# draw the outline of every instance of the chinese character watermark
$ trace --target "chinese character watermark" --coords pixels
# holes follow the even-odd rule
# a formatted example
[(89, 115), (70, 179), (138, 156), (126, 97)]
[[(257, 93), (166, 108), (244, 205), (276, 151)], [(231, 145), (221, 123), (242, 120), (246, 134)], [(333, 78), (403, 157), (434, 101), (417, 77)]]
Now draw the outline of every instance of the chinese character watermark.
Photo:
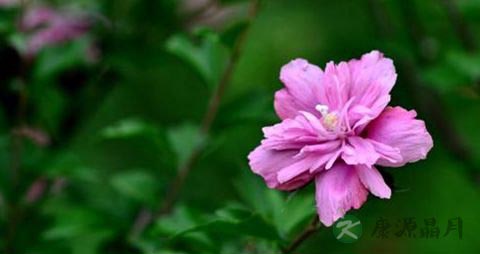
[(373, 237), (384, 239), (392, 237), (403, 238), (435, 239), (442, 237), (457, 235), (459, 239), (462, 239), (463, 233), (463, 221), (460, 217), (448, 218), (443, 236), (441, 233), (441, 226), (434, 217), (425, 218), (421, 221), (424, 223), (417, 224), (417, 218), (413, 217), (408, 217), (397, 220), (395, 224), (384, 218), (377, 219), (376, 223), (371, 235)]

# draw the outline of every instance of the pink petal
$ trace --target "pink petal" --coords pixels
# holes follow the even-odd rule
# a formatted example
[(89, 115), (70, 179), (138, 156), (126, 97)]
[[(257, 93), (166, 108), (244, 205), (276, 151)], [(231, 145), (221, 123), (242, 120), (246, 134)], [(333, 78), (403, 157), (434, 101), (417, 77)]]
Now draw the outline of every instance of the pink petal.
[(391, 194), (391, 190), (385, 182), (382, 176), (374, 166), (370, 167), (362, 165), (358, 165), (355, 167), (358, 175), (361, 181), (366, 188), (373, 194), (378, 197), (383, 198), (390, 198)]
[(316, 189), (316, 201), (317, 211), (321, 222), (327, 226), (331, 226), (335, 221), (344, 216), (344, 214), (352, 208), (358, 209), (367, 199), (368, 192), (360, 180), (355, 170), (354, 166), (350, 166), (343, 163), (336, 163), (330, 170), (324, 171), (317, 175), (315, 179)]
[(348, 63), (351, 73), (350, 96), (355, 97), (354, 105), (361, 106), (360, 108), (353, 106), (350, 118), (352, 125), (355, 125), (354, 129), (358, 128), (357, 133), (361, 132), (367, 123), (378, 116), (387, 105), (390, 100), (389, 94), (395, 83), (397, 75), (392, 60), (384, 57), (382, 53), (378, 51), (373, 51), (362, 56), (360, 60), (352, 60)]
[[(263, 177), (268, 187), (283, 190), (292, 190), (301, 187), (311, 181), (313, 177), (312, 175), (308, 173), (308, 164), (305, 164), (302, 159), (296, 159), (295, 157), (296, 151), (287, 150), (285, 151), (275, 151), (264, 149), (261, 145), (253, 151), (248, 156), (250, 166), (253, 172)], [(282, 182), (279, 181), (277, 177), (279, 171), (292, 165), (294, 166), (289, 169), (295, 172), (290, 175), (289, 179)], [(306, 169), (301, 167), (307, 167)]]
[(309, 62), (303, 59), (296, 59), (281, 68), (280, 79), (284, 84), (286, 88), (276, 92), (274, 105), (277, 113), (281, 119), (292, 118), (296, 116), (299, 111), (305, 111), (317, 114), (315, 111), (315, 107), (318, 103), (318, 90), (321, 85), (323, 74), (322, 70), (318, 67), (309, 63)]
[(374, 145), (368, 140), (357, 136), (347, 137), (347, 144), (343, 148), (342, 158), (347, 164), (351, 165), (364, 164), (370, 166), (376, 163), (380, 156), (376, 151)]
[(381, 143), (371, 139), (369, 139), (369, 142), (374, 146), (375, 150), (380, 156), (379, 160), (386, 160), (392, 163), (398, 163), (404, 160), (400, 152), (400, 149)]
[(298, 151), (305, 146), (317, 144), (336, 139), (335, 134), (326, 131), (320, 121), (314, 116), (306, 112), (299, 112), (301, 113), (292, 119), (284, 119), (281, 123), (268, 127), (263, 128), (265, 138), (262, 142), (262, 146), (269, 149), (281, 150), (290, 149), (298, 149)]
[(332, 62), (328, 62), (326, 66), (322, 84), (319, 97), (320, 99), (320, 103), (328, 106), (330, 111), (341, 111), (350, 98), (349, 90), (351, 81), (350, 80), (350, 71), (348, 66), (344, 61), (336, 65)]
[(417, 116), (415, 111), (408, 111), (400, 107), (387, 107), (381, 114), (380, 116), (370, 123), (367, 127), (367, 134), (368, 138), (379, 142), (399, 150), (403, 160), (394, 163), (386, 158), (382, 158), (378, 161), (378, 165), (396, 167), (402, 166), (409, 162), (414, 162), (423, 159), (425, 159), (427, 154), (433, 146), (433, 142), (432, 138), (428, 132), (423, 121), (414, 118)]
[(292, 118), (296, 116), (300, 110), (306, 110), (305, 108), (297, 104), (296, 99), (289, 93), (287, 89), (281, 89), (275, 93), (274, 103), (274, 107), (276, 112), (278, 116), (282, 119)]
[(351, 60), (348, 64), (351, 70), (352, 82), (350, 93), (356, 96), (360, 105), (369, 106), (374, 104), (378, 98), (389, 93), (395, 84), (397, 75), (392, 60), (384, 57), (382, 53), (378, 51), (373, 51), (363, 55), (360, 60)]

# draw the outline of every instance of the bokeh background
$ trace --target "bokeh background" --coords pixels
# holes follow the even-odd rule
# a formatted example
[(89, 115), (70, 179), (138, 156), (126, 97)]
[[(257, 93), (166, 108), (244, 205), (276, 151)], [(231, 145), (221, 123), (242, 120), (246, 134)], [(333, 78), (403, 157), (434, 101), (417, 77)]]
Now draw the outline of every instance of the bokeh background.
[[(72, 0), (68, 1), (0, 0), (0, 253), (69, 253), (82, 254), (105, 253), (282, 253), (307, 226), (315, 213), (313, 186), (290, 193), (269, 190), (258, 176), (250, 171), (246, 157), (262, 138), (261, 127), (278, 122), (273, 109), (273, 93), (282, 86), (278, 79), (280, 67), (292, 59), (302, 57), (322, 67), (328, 62), (357, 58), (373, 49), (378, 49), (394, 60), (399, 77), (392, 95), (392, 104), (416, 110), (432, 135), (435, 145), (426, 160), (400, 168), (382, 170), (394, 190), (391, 200), (381, 200), (371, 196), (361, 209), (349, 212), (361, 220), (364, 234), (356, 243), (344, 244), (334, 239), (331, 228), (320, 227), (291, 253), (479, 253), (480, 205), (480, 1), (476, 0), (266, 0), (262, 1), (192, 0)], [(447, 235), (448, 222), (461, 218), (462, 223)], [(378, 235), (379, 222), (388, 222), (386, 236)], [(412, 235), (400, 232), (409, 219)], [(439, 236), (433, 234), (438, 226)]]

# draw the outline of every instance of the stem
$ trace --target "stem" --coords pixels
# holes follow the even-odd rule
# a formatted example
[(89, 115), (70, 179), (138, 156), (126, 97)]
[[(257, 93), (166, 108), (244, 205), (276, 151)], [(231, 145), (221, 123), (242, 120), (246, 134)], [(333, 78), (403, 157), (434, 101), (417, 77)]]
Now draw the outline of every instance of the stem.
[[(203, 143), (195, 147), (184, 164), (180, 165), (177, 171), (178, 173), (172, 182), (171, 186), (168, 191), (164, 200), (161, 204), (157, 213), (147, 219), (141, 219), (148, 216), (138, 216), (135, 222), (130, 235), (134, 238), (138, 237), (149, 224), (156, 218), (162, 215), (170, 213), (178, 199), (181, 190), (187, 177), (202, 154), (205, 147)], [(199, 133), (202, 137), (207, 137), (218, 112), (221, 101), (230, 83), (233, 74), (244, 47), (250, 25), (239, 35), (239, 36), (232, 50), (232, 54), (222, 75), (218, 85), (211, 97), (205, 114), (204, 115)], [(252, 21), (257, 15), (260, 4), (260, 0), (252, 0), (249, 12), (249, 17)]]
[(318, 229), (319, 219), (317, 215), (315, 215), (315, 216), (306, 228), (295, 237), (294, 239), (286, 248), (282, 249), (282, 253), (286, 254), (294, 252), (302, 243), (315, 233)]

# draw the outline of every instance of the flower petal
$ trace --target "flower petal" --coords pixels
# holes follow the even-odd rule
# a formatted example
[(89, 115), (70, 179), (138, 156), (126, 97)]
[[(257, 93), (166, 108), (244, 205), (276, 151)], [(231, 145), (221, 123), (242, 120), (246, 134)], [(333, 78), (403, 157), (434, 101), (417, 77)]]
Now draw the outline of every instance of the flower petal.
[(351, 72), (351, 79), (352, 83), (350, 89), (350, 93), (356, 97), (358, 105), (363, 105), (368, 107), (374, 105), (378, 99), (385, 95), (389, 94), (395, 83), (397, 75), (392, 60), (388, 58), (385, 58), (381, 52), (375, 50), (362, 56), (360, 60), (352, 60), (348, 62)]
[(285, 89), (285, 88), (280, 90), (275, 93), (274, 103), (274, 107), (277, 114), (281, 119), (293, 118), (297, 115), (299, 111), (303, 111), (307, 109), (297, 104), (296, 99), (289, 93), (287, 89)]
[(316, 189), (316, 202), (317, 210), (320, 220), (324, 225), (328, 226), (332, 225), (335, 221), (344, 216), (344, 214), (352, 208), (358, 209), (367, 200), (368, 192), (360, 180), (354, 167), (343, 163), (336, 163), (330, 170), (324, 171), (317, 175), (315, 179)]
[[(253, 172), (263, 177), (268, 187), (283, 190), (292, 190), (301, 187), (311, 181), (313, 177), (307, 170), (310, 168), (304, 169), (305, 164), (303, 160), (294, 158), (296, 151), (287, 150), (285, 151), (277, 151), (264, 149), (261, 145), (253, 151), (248, 156), (250, 166)], [(278, 172), (285, 168), (290, 167), (293, 172), (288, 179), (285, 178), (284, 182), (279, 182), (278, 177)]]
[(392, 163), (398, 163), (403, 161), (403, 158), (400, 152), (400, 149), (381, 143), (371, 139), (369, 139), (369, 141), (374, 147), (376, 151), (380, 156), (379, 160), (383, 161), (386, 160)]
[(282, 119), (291, 118), (295, 117), (299, 111), (305, 111), (317, 114), (319, 113), (315, 111), (315, 107), (319, 102), (317, 95), (322, 82), (323, 72), (320, 68), (303, 59), (296, 59), (283, 66), (280, 73), (280, 79), (284, 84), (286, 88), (276, 92), (274, 105), (278, 116)]
[(326, 64), (324, 76), (321, 85), (321, 89), (319, 89), (319, 102), (324, 105), (328, 106), (330, 111), (334, 111), (338, 112), (342, 110), (345, 105), (349, 100), (351, 96), (350, 96), (349, 92), (351, 80), (349, 67), (346, 62), (342, 62), (336, 65), (332, 62)]
[(360, 60), (352, 60), (348, 63), (351, 73), (350, 96), (355, 96), (355, 100), (350, 117), (351, 125), (357, 133), (361, 132), (368, 122), (375, 118), (380, 114), (390, 101), (390, 96), (389, 94), (395, 83), (397, 75), (392, 60), (384, 57), (382, 53), (378, 51), (373, 51), (363, 55)]
[(370, 166), (376, 163), (380, 156), (376, 151), (372, 143), (367, 139), (355, 136), (347, 137), (347, 142), (343, 149), (342, 158), (347, 164), (352, 165), (364, 164)]
[(414, 118), (417, 116), (415, 111), (408, 111), (400, 107), (387, 107), (380, 116), (370, 123), (367, 127), (367, 137), (371, 139), (392, 147), (399, 149), (401, 155), (403, 160), (396, 162), (383, 158), (379, 159), (378, 164), (384, 166), (398, 167), (410, 162), (414, 162), (426, 158), (427, 154), (433, 146), (433, 142), (432, 138), (428, 132), (423, 121)]
[(373, 194), (378, 197), (383, 198), (390, 198), (391, 194), (391, 190), (385, 182), (382, 176), (379, 172), (374, 166), (370, 167), (363, 165), (357, 165), (355, 168), (358, 175), (361, 181), (366, 188)]

